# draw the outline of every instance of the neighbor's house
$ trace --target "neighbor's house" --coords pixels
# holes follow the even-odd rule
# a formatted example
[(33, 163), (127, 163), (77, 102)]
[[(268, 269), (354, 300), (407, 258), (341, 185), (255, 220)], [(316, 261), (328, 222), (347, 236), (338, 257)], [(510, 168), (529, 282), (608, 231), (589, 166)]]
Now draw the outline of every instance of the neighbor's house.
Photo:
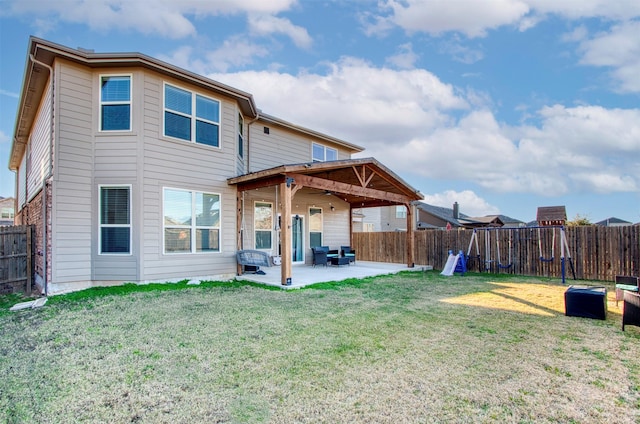
[(6, 198), (0, 197), (0, 226), (8, 226), (14, 224), (15, 210), (15, 199), (12, 197)]
[[(524, 222), (502, 215), (490, 215), (479, 217), (471, 217), (460, 212), (459, 204), (455, 201), (453, 208), (449, 208), (432, 205), (423, 202), (417, 201), (413, 203), (416, 218), (415, 229), (429, 229), (499, 227), (509, 227), (513, 228), (525, 226)], [(365, 225), (369, 224), (370, 231), (406, 231), (406, 209), (398, 206), (389, 206), (366, 210), (364, 219)], [(363, 226), (363, 232), (367, 227)]]
[(609, 227), (629, 226), (634, 225), (630, 222), (615, 217), (611, 217), (604, 220), (595, 223), (594, 225)]
[(291, 278), (291, 263), (310, 263), (310, 247), (319, 244), (337, 247), (350, 244), (353, 209), (365, 209), (372, 206), (408, 205), (423, 196), (375, 159), (351, 159), (352, 154), (363, 151), (361, 147), (261, 113), (250, 94), (139, 53), (101, 53), (72, 49), (33, 36), (30, 41), (8, 167), (17, 173), (17, 198), (16, 224), (35, 224), (38, 255), (35, 262), (36, 283), (48, 294), (98, 285), (188, 279), (231, 278), (239, 272), (235, 253), (240, 249), (260, 249), (273, 256), (282, 254), (281, 281)]

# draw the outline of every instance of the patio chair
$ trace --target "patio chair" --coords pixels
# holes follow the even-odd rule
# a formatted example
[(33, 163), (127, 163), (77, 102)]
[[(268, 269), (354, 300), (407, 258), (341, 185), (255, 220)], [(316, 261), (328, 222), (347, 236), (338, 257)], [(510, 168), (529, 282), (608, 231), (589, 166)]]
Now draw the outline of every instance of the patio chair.
[(623, 304), (622, 327), (622, 331), (624, 331), (625, 325), (629, 325), (640, 326), (640, 294), (631, 291), (623, 290)]
[(618, 304), (618, 302), (623, 300), (623, 291), (639, 292), (640, 286), (640, 278), (633, 276), (628, 276), (616, 275), (615, 278), (616, 287), (615, 289), (615, 293), (616, 307)]
[(345, 257), (349, 258), (349, 262), (351, 263), (351, 262), (355, 263), (356, 257), (356, 253), (354, 249), (353, 249), (349, 246), (341, 246), (341, 253), (343, 257)]
[(328, 258), (327, 256), (328, 252), (328, 248), (325, 249), (322, 245), (321, 247), (314, 247), (312, 248), (313, 256), (312, 264), (314, 268), (317, 265), (322, 265), (326, 267), (328, 263)]

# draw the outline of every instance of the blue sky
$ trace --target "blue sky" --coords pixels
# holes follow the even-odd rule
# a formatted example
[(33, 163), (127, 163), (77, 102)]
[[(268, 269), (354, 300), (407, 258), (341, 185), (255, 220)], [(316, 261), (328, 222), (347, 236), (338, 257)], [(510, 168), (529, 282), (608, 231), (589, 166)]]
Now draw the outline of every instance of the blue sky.
[(499, 213), (526, 221), (533, 220), (538, 206), (565, 205), (570, 219), (580, 214), (594, 222), (611, 217), (640, 222), (640, 2), (627, 0), (378, 0), (224, 0), (220, 1), (184, 0), (0, 0), (0, 196), (13, 196), (14, 178), (7, 166), (30, 34), (73, 48), (82, 47), (101, 52), (141, 52), (252, 93), (259, 108), (269, 114), (365, 147), (363, 155), (377, 158), (425, 195), (426, 203), (449, 207), (457, 200), (462, 213), (473, 216)]

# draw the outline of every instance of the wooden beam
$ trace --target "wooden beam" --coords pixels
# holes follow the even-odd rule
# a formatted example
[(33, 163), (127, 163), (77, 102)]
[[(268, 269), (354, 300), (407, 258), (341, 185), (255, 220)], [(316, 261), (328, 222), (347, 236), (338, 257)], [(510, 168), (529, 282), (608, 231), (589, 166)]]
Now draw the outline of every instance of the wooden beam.
[(401, 204), (409, 203), (412, 199), (404, 195), (363, 187), (331, 180), (324, 179), (300, 174), (287, 174), (288, 177), (294, 178), (296, 184), (300, 184), (306, 187), (322, 190), (326, 190), (338, 193), (384, 200)]
[(291, 184), (284, 182), (279, 187), (280, 199), (282, 203), (281, 218), (281, 285), (287, 285), (287, 282), (291, 282), (292, 275), (292, 250), (291, 227), (291, 206), (292, 200), (291, 191)]
[(407, 234), (406, 242), (407, 262), (407, 267), (411, 268), (415, 267), (414, 251), (415, 243), (415, 235), (413, 221), (414, 223), (413, 214), (413, 209), (410, 203), (404, 205), (407, 210), (406, 216)]
[(254, 180), (242, 183), (237, 183), (237, 191), (244, 191), (274, 186), (279, 184), (285, 181), (285, 175), (277, 175), (271, 177), (259, 180)]

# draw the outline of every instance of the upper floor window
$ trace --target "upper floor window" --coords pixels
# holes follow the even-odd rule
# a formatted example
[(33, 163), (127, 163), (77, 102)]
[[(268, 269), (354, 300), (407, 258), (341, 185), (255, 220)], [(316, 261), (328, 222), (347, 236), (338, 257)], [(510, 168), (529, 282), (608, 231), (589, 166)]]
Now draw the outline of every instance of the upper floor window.
[(406, 218), (407, 216), (407, 214), (406, 207), (402, 205), (397, 205), (395, 210), (396, 218), (400, 219), (401, 218)]
[(131, 130), (131, 76), (101, 76), (100, 81), (100, 131), (126, 131)]
[(238, 156), (242, 158), (243, 157), (244, 139), (244, 120), (242, 115), (238, 113)]
[(164, 134), (167, 136), (220, 148), (220, 102), (165, 83), (164, 118)]
[(220, 194), (170, 189), (165, 188), (163, 201), (164, 219), (164, 253), (220, 252)]
[(11, 208), (5, 207), (6, 208), (2, 208), (0, 214), (0, 218), (5, 219), (13, 219), (14, 217), (14, 210), (11, 206)]
[(100, 186), (100, 225), (99, 238), (100, 254), (131, 254), (131, 205), (130, 186)]
[(337, 150), (332, 148), (327, 147), (317, 143), (313, 143), (312, 148), (312, 156), (313, 162), (323, 162), (328, 161), (337, 160)]

